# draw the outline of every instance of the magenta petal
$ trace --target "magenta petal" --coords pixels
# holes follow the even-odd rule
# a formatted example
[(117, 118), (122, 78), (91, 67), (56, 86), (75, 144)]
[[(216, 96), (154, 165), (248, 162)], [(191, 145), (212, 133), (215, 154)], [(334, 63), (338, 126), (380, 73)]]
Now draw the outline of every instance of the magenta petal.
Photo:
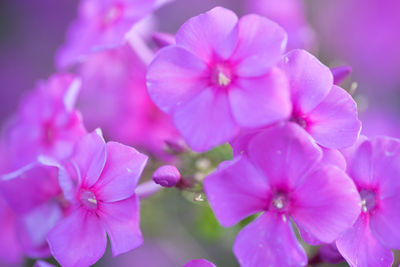
[(180, 132), (190, 147), (196, 151), (205, 151), (229, 141), (238, 133), (239, 129), (232, 116), (227, 96), (222, 92), (215, 92), (212, 88), (208, 88), (195, 98), (179, 107), (174, 113), (174, 123), (176, 127)]
[(306, 172), (322, 158), (322, 152), (320, 148), (305, 131), (296, 124), (292, 123), (286, 123), (286, 124), (274, 126), (266, 129), (251, 140), (248, 146), (248, 154), (250, 158), (255, 164), (259, 168), (264, 171), (271, 185), (282, 185), (282, 176), (287, 180), (289, 185), (295, 185), (300, 181)]
[(324, 245), (320, 247), (320, 251), (319, 252), (320, 256), (324, 261), (329, 263), (336, 264), (344, 261), (344, 259), (338, 250), (335, 242), (333, 243)]
[(114, 142), (109, 142), (106, 144), (107, 154), (107, 159), (102, 173), (99, 179), (94, 186), (94, 189), (99, 200), (106, 202), (112, 202), (122, 200), (130, 197), (134, 194), (136, 186), (139, 180), (148, 158), (133, 148)]
[(242, 267), (277, 266), (305, 266), (307, 263), (307, 257), (304, 250), (297, 240), (293, 230), (289, 218), (284, 219), (281, 214), (269, 212), (262, 215), (243, 229), (238, 235), (235, 241), (233, 248), (234, 253)]
[(237, 44), (238, 35), (236, 26), (237, 26), (238, 19), (235, 13), (230, 10), (221, 7), (217, 7), (205, 13), (190, 19), (182, 25), (176, 35), (176, 44), (182, 46), (207, 62), (211, 60), (215, 53), (218, 58), (227, 59), (233, 52)]
[(336, 167), (331, 165), (325, 165), (309, 174), (304, 178), (300, 186), (292, 193), (293, 203), (290, 211), (296, 223), (318, 239), (326, 243), (331, 243), (342, 233), (352, 225), (360, 213), (361, 209), (360, 202), (361, 202), (359, 194), (353, 182), (343, 171)]
[(75, 148), (75, 153), (72, 160), (78, 167), (80, 176), (80, 182), (84, 187), (88, 188), (95, 184), (99, 178), (104, 166), (106, 159), (106, 145), (104, 140), (100, 132), (97, 130), (84, 136), (77, 144)]
[(184, 103), (200, 93), (207, 85), (206, 81), (207, 73), (207, 65), (197, 57), (185, 49), (177, 46), (172, 46), (160, 50), (151, 64), (149, 65), (147, 73), (147, 86), (149, 95), (156, 105), (162, 110), (166, 112), (171, 112), (176, 107)]
[(287, 119), (291, 113), (291, 107), (287, 81), (282, 71), (274, 67), (267, 75), (259, 78), (248, 79), (242, 78), (237, 80), (236, 84), (229, 89), (229, 97), (233, 115), (238, 124), (244, 127), (257, 127), (273, 123), (280, 120)]
[(105, 251), (107, 243), (107, 238), (106, 233), (99, 219), (95, 214), (82, 209), (78, 209), (73, 212), (69, 216), (58, 223), (48, 234), (47, 238), (50, 248), (52, 254), (61, 265), (67, 267), (86, 267), (91, 265), (98, 261), (101, 258)]
[(361, 129), (361, 123), (357, 117), (357, 107), (355, 102), (347, 92), (338, 86), (333, 86), (326, 98), (307, 116), (310, 124), (307, 130), (320, 145), (330, 148), (334, 148), (338, 149), (348, 147), (355, 143)]
[(349, 66), (342, 66), (340, 67), (336, 67), (331, 69), (332, 75), (333, 73), (334, 80), (334, 84), (337, 85), (338, 85), (349, 76), (352, 71), (352, 68)]
[(391, 250), (383, 246), (375, 237), (371, 232), (369, 225), (369, 220), (368, 215), (362, 214), (353, 226), (343, 234), (344, 235), (337, 240), (336, 244), (339, 251), (346, 260), (351, 266), (382, 267), (391, 266), (393, 261), (393, 255)]
[(131, 198), (117, 202), (109, 203), (102, 203), (99, 207), (100, 212), (99, 213), (100, 218), (103, 223), (110, 240), (113, 254), (113, 256), (116, 256), (134, 249), (140, 246), (143, 242), (142, 235), (139, 226), (139, 202), (136, 196), (131, 197)]
[(348, 166), (347, 171), (349, 175), (354, 181), (357, 186), (361, 188), (368, 188), (370, 184), (372, 171), (372, 158), (373, 148), (371, 142), (368, 140), (361, 143), (355, 151), (353, 156), (349, 158)]
[(195, 259), (190, 261), (181, 267), (217, 267), (214, 264), (204, 259)]
[(280, 66), (286, 73), (288, 77), (290, 85), (291, 95), (294, 107), (293, 106), (294, 111), (306, 114), (312, 110), (327, 96), (333, 85), (333, 78), (329, 68), (325, 66), (315, 57), (309, 53), (303, 50), (293, 50), (286, 55)]
[(321, 161), (322, 162), (325, 164), (331, 164), (336, 166), (345, 171), (346, 169), (346, 162), (344, 157), (338, 150), (334, 149), (329, 149), (322, 147), (323, 155), (323, 157)]
[(238, 65), (236, 71), (237, 74), (242, 77), (254, 77), (266, 74), (271, 67), (277, 64), (286, 48), (287, 36), (286, 32), (276, 23), (262, 16), (251, 14), (241, 18), (239, 22), (239, 42), (231, 60)]
[(218, 170), (209, 175), (204, 181), (204, 189), (209, 202), (214, 212), (220, 223), (224, 226), (231, 226), (250, 215), (265, 209), (268, 203), (270, 197), (269, 186), (267, 181), (259, 171), (255, 169), (251, 163), (244, 157), (239, 156), (231, 162), (225, 162), (218, 167)]
[(2, 198), (0, 198), (0, 264), (11, 264), (9, 265), (15, 264), (22, 263), (23, 257), (20, 245), (17, 239), (15, 223), (15, 217), (11, 210), (6, 206)]
[(310, 233), (300, 225), (296, 225), (300, 235), (304, 242), (305, 242), (311, 245), (315, 246), (323, 244), (325, 242), (323, 242), (318, 239), (313, 235)]
[(400, 223), (400, 196), (395, 196), (379, 200), (379, 206), (376, 211), (373, 212), (370, 217), (370, 223), (371, 231), (380, 242), (387, 247), (393, 249), (400, 249), (400, 231), (399, 227)]
[(55, 267), (55, 266), (44, 261), (37, 261), (33, 267)]

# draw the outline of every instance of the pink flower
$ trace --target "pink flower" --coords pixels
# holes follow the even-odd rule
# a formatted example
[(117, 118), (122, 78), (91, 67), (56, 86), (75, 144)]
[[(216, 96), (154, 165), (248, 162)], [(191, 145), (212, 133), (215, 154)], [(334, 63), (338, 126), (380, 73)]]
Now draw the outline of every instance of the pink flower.
[(65, 197), (73, 206), (70, 215), (58, 223), (49, 233), (47, 237), (52, 254), (62, 266), (71, 267), (89, 266), (98, 261), (104, 253), (106, 248), (108, 235), (114, 256), (124, 253), (141, 245), (143, 241), (139, 225), (139, 211), (138, 200), (135, 194), (135, 188), (148, 158), (134, 149), (115, 142), (110, 142), (106, 144), (100, 133), (94, 132), (83, 137), (77, 145), (76, 152), (71, 160), (72, 165), (75, 166), (75, 171), (71, 173), (71, 177), (64, 177), (61, 182)]
[(291, 225), (291, 219), (295, 222), (300, 231), (307, 241), (319, 241), (327, 243), (331, 243), (352, 224), (360, 213), (360, 198), (353, 182), (343, 171), (333, 165), (321, 163), (322, 152), (319, 146), (315, 144), (308, 134), (293, 124), (285, 124), (267, 129), (250, 141), (247, 155), (235, 157), (233, 161), (222, 163), (217, 170), (205, 179), (204, 184), (206, 195), (217, 218), (223, 226), (231, 226), (248, 216), (259, 212), (263, 212), (258, 218), (243, 229), (236, 238), (233, 249), (236, 256), (242, 266), (303, 266), (307, 264), (307, 258), (305, 252), (298, 242)]
[(147, 93), (145, 79), (146, 65), (139, 57), (138, 53), (129, 46), (125, 46), (92, 55), (79, 67), (78, 72), (82, 80), (82, 88), (77, 103), (78, 108), (82, 113), (87, 127), (90, 131), (100, 126), (107, 138), (137, 147), (159, 157), (165, 157), (164, 144), (166, 140), (172, 141), (180, 138), (169, 117), (158, 109), (152, 102)]
[(191, 148), (198, 151), (205, 151), (228, 141), (237, 135), (240, 127), (257, 127), (275, 122), (289, 117), (291, 109), (288, 96), (286, 78), (280, 70), (274, 67), (280, 59), (285, 48), (286, 40), (286, 32), (275, 23), (265, 18), (255, 15), (248, 15), (238, 20), (237, 16), (231, 11), (217, 6), (208, 12), (192, 18), (181, 27), (176, 36), (176, 44), (162, 49), (158, 53), (148, 69), (147, 80), (148, 91), (155, 104), (162, 110), (172, 116), (175, 125)]
[(82, 0), (79, 7), (78, 13), (78, 17), (70, 27), (67, 34), (66, 43), (62, 46), (57, 55), (56, 62), (61, 69), (83, 60), (92, 53), (102, 50), (119, 46), (125, 43), (127, 34), (135, 24), (148, 15), (149, 15), (163, 2), (155, 0)]
[(16, 265), (22, 263), (23, 258), (19, 242), (18, 243), (16, 232), (16, 222), (14, 213), (12, 211), (6, 204), (0, 195), (0, 266)]
[(190, 261), (181, 267), (217, 267), (214, 264), (204, 259), (195, 259)]
[(61, 160), (70, 156), (72, 152), (75, 142), (86, 132), (82, 123), (81, 114), (74, 109), (74, 105), (77, 94), (79, 90), (80, 82), (76, 77), (70, 74), (58, 74), (50, 77), (48, 81), (39, 83), (35, 90), (31, 92), (25, 97), (21, 103), (16, 117), (6, 130), (6, 146), (7, 156), (11, 158), (9, 162), (14, 165), (13, 169), (19, 168), (36, 160), (38, 155), (43, 155)]
[(340, 237), (336, 243), (339, 251), (351, 266), (391, 266), (393, 259), (393, 255), (391, 249), (400, 249), (400, 231), (398, 226), (400, 225), (400, 198), (398, 193), (400, 189), (400, 168), (400, 140), (385, 137), (378, 137), (374, 139), (361, 141), (345, 155), (348, 162), (347, 172), (354, 181), (361, 196), (362, 212), (355, 224)]
[(0, 192), (11, 209), (15, 214), (18, 240), (23, 251), (27, 256), (35, 258), (38, 257), (50, 257), (50, 251), (46, 239), (47, 234), (62, 217), (63, 219), (66, 205), (61, 189), (58, 183), (58, 168), (44, 165), (40, 162), (35, 162), (26, 166), (11, 173), (6, 174), (0, 177)]
[(330, 69), (325, 66), (316, 58), (304, 50), (293, 50), (286, 55), (280, 65), (281, 69), (285, 72), (289, 80), (292, 104), (292, 114), (290, 120), (297, 123), (307, 131), (314, 139), (318, 144), (327, 148), (333, 148), (338, 149), (351, 146), (356, 142), (361, 128), (361, 124), (357, 117), (357, 107), (355, 102), (349, 94), (341, 88), (333, 84), (333, 77)]

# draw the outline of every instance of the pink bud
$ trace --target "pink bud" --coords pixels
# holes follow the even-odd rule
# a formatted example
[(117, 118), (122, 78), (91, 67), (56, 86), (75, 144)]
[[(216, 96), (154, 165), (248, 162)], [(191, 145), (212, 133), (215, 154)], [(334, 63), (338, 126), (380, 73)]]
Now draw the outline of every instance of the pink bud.
[(181, 177), (181, 176), (178, 170), (175, 166), (170, 165), (166, 165), (157, 169), (154, 173), (152, 177), (154, 182), (164, 187), (174, 187), (179, 181)]

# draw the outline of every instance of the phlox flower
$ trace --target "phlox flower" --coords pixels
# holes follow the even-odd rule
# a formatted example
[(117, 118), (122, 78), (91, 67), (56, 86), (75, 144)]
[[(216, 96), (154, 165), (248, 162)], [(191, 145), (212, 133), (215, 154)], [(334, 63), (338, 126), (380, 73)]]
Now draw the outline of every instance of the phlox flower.
[(63, 218), (66, 208), (65, 201), (63, 197), (62, 191), (58, 183), (58, 169), (52, 166), (48, 166), (36, 161), (13, 172), (5, 174), (0, 177), (0, 193), (10, 208), (15, 213), (16, 226), (16, 230), (18, 241), (23, 251), (27, 256), (35, 258), (38, 257), (50, 257), (50, 251), (46, 239), (47, 234), (59, 220)]
[(282, 72), (275, 66), (280, 59), (285, 49), (287, 36), (284, 30), (275, 23), (263, 17), (256, 15), (247, 15), (238, 20), (237, 16), (230, 10), (220, 7), (216, 7), (208, 12), (189, 19), (179, 30), (176, 35), (176, 44), (164, 48), (160, 50), (148, 68), (147, 79), (148, 92), (155, 104), (162, 110), (172, 116), (175, 125), (190, 147), (197, 151), (205, 151), (228, 141), (238, 134), (240, 126), (247, 127), (257, 127), (290, 117), (290, 105), (286, 79)]
[(0, 195), (0, 266), (16, 265), (21, 263), (23, 258), (19, 242), (18, 241), (16, 233), (16, 223), (15, 216), (11, 209), (7, 205)]
[(69, 201), (72, 207), (69, 215), (58, 223), (48, 234), (47, 239), (53, 256), (62, 266), (71, 267), (89, 266), (97, 262), (104, 253), (106, 248), (108, 235), (114, 256), (124, 253), (141, 245), (143, 241), (139, 225), (139, 206), (138, 199), (135, 193), (135, 188), (145, 165), (147, 161), (147, 157), (130, 147), (114, 142), (106, 143), (99, 132), (95, 131), (83, 137), (77, 144), (75, 153), (70, 162), (75, 168), (69, 172), (71, 176), (63, 176), (60, 182), (62, 186), (65, 198)]
[(347, 166), (347, 171), (349, 175), (354, 181), (361, 196), (362, 212), (353, 226), (349, 229), (337, 240), (336, 244), (339, 251), (346, 260), (352, 266), (391, 266), (393, 261), (393, 255), (391, 249), (400, 249), (400, 233), (399, 229), (400, 221), (400, 197), (398, 193), (400, 189), (400, 141), (396, 139), (381, 136), (370, 140), (363, 138), (353, 147), (346, 152)]
[(190, 261), (181, 267), (214, 267), (216, 266), (212, 263), (204, 259), (195, 259)]
[(56, 59), (56, 63), (61, 69), (83, 60), (92, 53), (122, 45), (126, 40), (126, 35), (137, 22), (149, 15), (159, 6), (169, 1), (149, 0), (81, 0), (78, 10), (78, 17), (71, 25), (67, 33), (66, 42), (59, 50)]
[(329, 68), (325, 66), (314, 56), (303, 50), (293, 50), (284, 57), (280, 65), (281, 69), (285, 72), (289, 80), (292, 106), (292, 114), (290, 120), (296, 123), (306, 130), (314, 139), (318, 144), (324, 147), (338, 149), (348, 147), (355, 143), (361, 129), (361, 124), (357, 117), (357, 107), (355, 102), (347, 92), (333, 83), (333, 76)]
[(246, 154), (236, 157), (231, 161), (222, 163), (215, 172), (206, 177), (204, 183), (205, 191), (211, 207), (220, 223), (224, 226), (231, 226), (250, 215), (261, 212), (260, 216), (248, 225), (238, 234), (233, 247), (234, 254), (238, 259), (241, 266), (305, 266), (307, 262), (307, 256), (297, 240), (292, 228), (291, 219), (297, 225), (303, 237), (306, 236), (308, 241), (314, 239), (330, 244), (352, 224), (360, 213), (360, 197), (354, 184), (344, 171), (333, 165), (321, 163), (322, 152), (319, 146), (312, 140), (308, 134), (292, 123), (269, 128), (251, 140)]
[(71, 156), (75, 142), (86, 132), (79, 112), (74, 110), (74, 106), (77, 94), (79, 92), (80, 82), (76, 77), (70, 74), (57, 74), (52, 76), (46, 81), (38, 83), (37, 87), (24, 98), (20, 104), (18, 112), (12, 122), (6, 127), (5, 142), (7, 156), (11, 158), (7, 161), (12, 165), (11, 169), (19, 168), (35, 161), (39, 155), (43, 155), (61, 160)]
[(77, 106), (83, 115), (86, 127), (90, 130), (100, 127), (108, 139), (132, 145), (159, 157), (165, 157), (164, 144), (166, 140), (171, 140), (181, 139), (170, 118), (156, 107), (147, 94), (145, 78), (146, 74), (146, 65), (139, 57), (137, 52), (128, 45), (92, 55), (82, 64), (78, 68), (78, 73), (82, 81), (82, 87), (77, 102)]

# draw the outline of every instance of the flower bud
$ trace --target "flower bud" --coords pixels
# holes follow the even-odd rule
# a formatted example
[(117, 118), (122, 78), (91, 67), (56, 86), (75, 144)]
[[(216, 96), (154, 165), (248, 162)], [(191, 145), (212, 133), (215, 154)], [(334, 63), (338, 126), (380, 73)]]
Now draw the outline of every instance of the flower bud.
[(181, 176), (178, 170), (175, 166), (170, 165), (166, 165), (157, 169), (154, 173), (152, 177), (153, 181), (158, 184), (164, 187), (173, 187), (178, 183), (181, 178)]

